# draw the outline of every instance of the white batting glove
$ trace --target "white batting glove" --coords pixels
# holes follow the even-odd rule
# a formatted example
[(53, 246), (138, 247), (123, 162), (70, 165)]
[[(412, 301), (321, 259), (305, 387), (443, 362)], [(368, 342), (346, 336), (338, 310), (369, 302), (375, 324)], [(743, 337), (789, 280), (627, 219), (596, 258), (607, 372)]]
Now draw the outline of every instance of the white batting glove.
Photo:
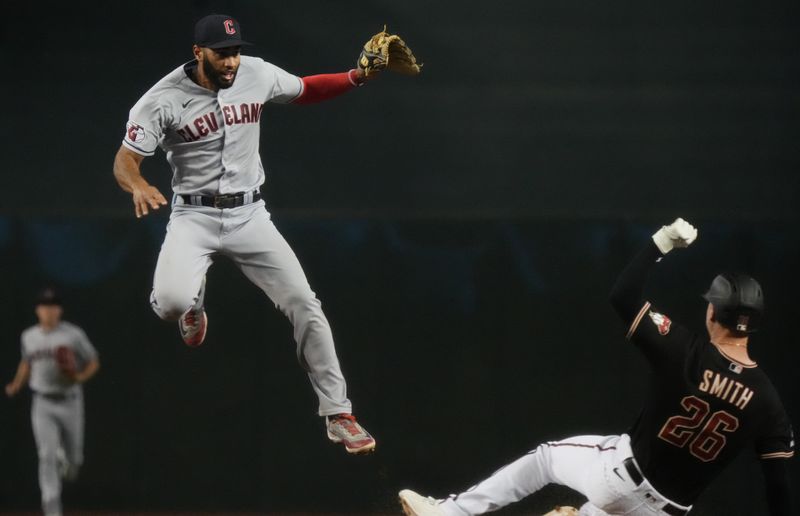
[(685, 248), (697, 239), (698, 232), (696, 228), (686, 221), (681, 218), (677, 218), (673, 223), (658, 230), (652, 237), (653, 241), (662, 253), (666, 254), (674, 248)]

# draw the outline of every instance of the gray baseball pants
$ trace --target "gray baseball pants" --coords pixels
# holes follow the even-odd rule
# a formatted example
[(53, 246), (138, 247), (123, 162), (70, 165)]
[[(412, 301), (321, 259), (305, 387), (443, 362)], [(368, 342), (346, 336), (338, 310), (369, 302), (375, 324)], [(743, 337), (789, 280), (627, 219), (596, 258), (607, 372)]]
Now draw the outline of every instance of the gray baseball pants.
[(39, 463), (39, 479), (42, 507), (45, 516), (62, 516), (61, 503), (62, 477), (71, 480), (75, 479), (83, 462), (84, 412), (82, 392), (78, 390), (67, 395), (63, 398), (34, 394), (31, 413), (32, 425), (37, 448)]
[(173, 205), (166, 236), (159, 255), (155, 272), (151, 303), (154, 310), (163, 320), (177, 321), (186, 311), (203, 302), (200, 290), (206, 272), (216, 256), (225, 256), (231, 259), (250, 281), (260, 288), (288, 318), (293, 326), (298, 360), (307, 372), (313, 388), (319, 399), (319, 415), (324, 416), (351, 412), (351, 404), (347, 397), (346, 386), (335, 350), (330, 326), (295, 254), (274, 225), (262, 200), (236, 208), (220, 209), (182, 204), (179, 199)]

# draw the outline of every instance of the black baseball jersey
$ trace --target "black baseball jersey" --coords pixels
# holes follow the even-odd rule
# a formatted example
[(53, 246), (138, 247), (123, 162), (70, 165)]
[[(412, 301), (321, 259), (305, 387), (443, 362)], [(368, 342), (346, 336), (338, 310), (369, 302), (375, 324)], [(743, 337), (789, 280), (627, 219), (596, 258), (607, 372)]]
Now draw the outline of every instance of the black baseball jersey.
[(764, 372), (755, 364), (745, 364), (732, 359), (705, 337), (693, 333), (646, 303), (631, 324), (628, 337), (642, 351), (652, 368), (651, 384), (643, 410), (629, 432), (634, 455), (645, 476), (659, 492), (678, 503), (691, 505), (705, 488), (743, 448), (753, 443), (757, 454), (764, 460), (792, 457), (794, 444), (790, 422), (774, 387)]

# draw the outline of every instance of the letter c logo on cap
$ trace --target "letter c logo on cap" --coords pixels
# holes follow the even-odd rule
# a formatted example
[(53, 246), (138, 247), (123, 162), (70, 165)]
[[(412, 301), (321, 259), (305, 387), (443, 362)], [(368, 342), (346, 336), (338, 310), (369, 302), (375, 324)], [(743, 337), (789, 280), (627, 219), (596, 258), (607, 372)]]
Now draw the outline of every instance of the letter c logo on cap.
[(226, 33), (230, 35), (232, 35), (236, 33), (233, 20), (229, 19), (224, 21), (224, 25)]

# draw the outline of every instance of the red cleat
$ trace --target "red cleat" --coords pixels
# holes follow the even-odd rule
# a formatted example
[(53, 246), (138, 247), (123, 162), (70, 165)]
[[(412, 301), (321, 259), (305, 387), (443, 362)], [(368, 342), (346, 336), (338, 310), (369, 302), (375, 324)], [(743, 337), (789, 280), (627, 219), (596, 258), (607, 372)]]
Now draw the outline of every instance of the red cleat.
[(201, 308), (200, 310), (190, 309), (183, 315), (179, 321), (179, 331), (186, 345), (192, 347), (196, 347), (202, 344), (206, 335), (208, 320), (205, 310)]
[(329, 439), (335, 443), (342, 443), (348, 453), (355, 454), (362, 454), (374, 451), (376, 444), (375, 439), (356, 421), (355, 417), (350, 414), (339, 414), (327, 418), (327, 434)]

